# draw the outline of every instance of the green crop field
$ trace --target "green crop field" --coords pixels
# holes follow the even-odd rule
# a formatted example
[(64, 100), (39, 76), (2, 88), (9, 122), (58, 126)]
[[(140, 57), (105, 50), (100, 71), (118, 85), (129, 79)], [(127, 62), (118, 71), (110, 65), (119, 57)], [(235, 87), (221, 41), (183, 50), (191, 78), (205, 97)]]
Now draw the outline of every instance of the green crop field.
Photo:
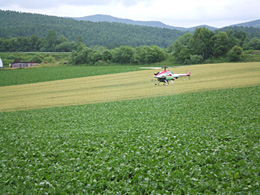
[(253, 87), (194, 93), (138, 100), (126, 101), (67, 107), (0, 113), (1, 121), (0, 127), (1, 131), (0, 139), (1, 175), (0, 189), (2, 194), (42, 194), (46, 193), (55, 194), (67, 193), (72, 194), (82, 193), (89, 194), (178, 194), (260, 194), (260, 114), (259, 109), (260, 91), (259, 87)]
[(260, 182), (260, 67), (259, 63), (200, 65), (173, 69), (177, 73), (184, 73), (191, 69), (192, 73), (191, 80), (178, 79), (173, 86), (155, 86), (150, 81), (153, 71), (140, 71), (43, 82), (17, 85), (8, 85), (0, 87), (0, 120), (0, 161), (0, 190), (1, 194), (260, 194)]
[(84, 77), (94, 76), (98, 75), (113, 74), (117, 73), (134, 71), (141, 70), (136, 66), (58, 66), (56, 67), (49, 67), (37, 68), (39, 67), (20, 69), (6, 69), (0, 70), (0, 86), (18, 85), (32, 83), (51, 81), (58, 80), (75, 78)]

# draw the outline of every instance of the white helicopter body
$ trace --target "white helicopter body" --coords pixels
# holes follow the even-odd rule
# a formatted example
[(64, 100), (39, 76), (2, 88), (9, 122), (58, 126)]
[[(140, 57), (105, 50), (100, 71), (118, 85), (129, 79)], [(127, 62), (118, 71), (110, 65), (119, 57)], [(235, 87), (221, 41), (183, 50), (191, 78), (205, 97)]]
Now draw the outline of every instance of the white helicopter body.
[[(171, 81), (172, 83), (172, 85), (174, 80), (179, 78), (180, 77), (185, 77), (187, 76), (190, 80), (191, 71), (190, 71), (186, 74), (175, 74), (172, 72), (168, 70), (166, 70), (167, 67), (161, 67), (164, 68), (164, 70), (156, 73), (154, 74), (154, 78), (156, 78), (158, 82), (158, 86), (160, 82), (163, 82), (165, 84), (170, 84), (167, 82)], [(150, 67), (142, 67), (142, 69), (157, 69), (159, 68), (152, 67), (148, 68)]]

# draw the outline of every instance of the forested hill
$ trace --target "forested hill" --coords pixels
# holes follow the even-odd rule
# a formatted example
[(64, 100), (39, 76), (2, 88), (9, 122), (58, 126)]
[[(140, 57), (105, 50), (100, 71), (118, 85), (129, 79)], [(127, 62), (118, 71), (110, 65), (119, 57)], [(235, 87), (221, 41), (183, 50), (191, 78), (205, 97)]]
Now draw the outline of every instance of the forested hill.
[(183, 27), (176, 27), (167, 25), (159, 21), (137, 21), (129, 19), (118, 18), (113, 16), (107, 15), (98, 14), (89, 16), (81, 17), (77, 17), (73, 19), (78, 20), (79, 20), (95, 22), (114, 22), (128, 24), (136, 25), (153, 27), (164, 28), (179, 30), (184, 31), (189, 31), (189, 30)]
[(73, 19), (79, 20), (95, 22), (113, 22), (129, 24), (144, 26), (156, 27), (161, 28), (165, 28), (179, 30), (184, 31), (193, 32), (198, 28), (205, 27), (213, 31), (217, 29), (217, 28), (206, 25), (202, 25), (188, 28), (183, 27), (179, 27), (167, 25), (159, 21), (138, 21), (127, 19), (119, 18), (108, 15), (96, 14), (98, 15), (94, 15), (88, 16), (75, 18)]
[(37, 35), (40, 37), (45, 37), (50, 29), (54, 29), (57, 33), (58, 37), (62, 35), (71, 41), (76, 41), (79, 39), (83, 39), (87, 46), (94, 46), (92, 45), (104, 46), (108, 48), (112, 48), (124, 45), (134, 46), (147, 45), (156, 45), (163, 48), (167, 48), (171, 44), (180, 36), (182, 36), (186, 32), (175, 30), (149, 27), (145, 26), (127, 25), (129, 24), (101, 22), (95, 23), (87, 21), (77, 21), (73, 19), (60, 17), (18, 12), (12, 11), (4, 11), (0, 10), (0, 38), (7, 38), (23, 36), (24, 37), (33, 35)]
[(216, 31), (222, 32), (226, 32), (231, 30), (234, 31), (238, 31), (236, 32), (240, 31), (245, 32), (250, 39), (255, 37), (260, 38), (260, 30), (259, 28), (251, 27), (235, 26), (228, 26), (230, 27), (225, 27), (218, 30)]
[(236, 25), (234, 26), (238, 26), (251, 27), (260, 28), (260, 19), (258, 20), (256, 20), (248, 22), (242, 23)]

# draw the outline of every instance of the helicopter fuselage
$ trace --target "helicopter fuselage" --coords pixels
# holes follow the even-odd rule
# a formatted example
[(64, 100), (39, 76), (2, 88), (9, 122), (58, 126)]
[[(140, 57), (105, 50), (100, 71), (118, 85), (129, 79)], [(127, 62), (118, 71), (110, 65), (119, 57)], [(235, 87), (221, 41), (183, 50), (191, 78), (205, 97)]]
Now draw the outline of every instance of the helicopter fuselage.
[(170, 71), (164, 70), (166, 71), (162, 71), (155, 74), (154, 77), (158, 79), (158, 81), (163, 82), (165, 82), (165, 80), (174, 80), (174, 73), (173, 73)]
[(168, 70), (165, 70), (154, 74), (154, 76), (159, 82), (163, 82), (167, 84), (168, 84), (168, 81), (171, 81), (173, 83), (174, 80), (179, 78), (180, 77), (186, 77), (186, 76), (190, 77), (191, 71), (190, 71), (186, 74), (175, 74), (172, 72)]

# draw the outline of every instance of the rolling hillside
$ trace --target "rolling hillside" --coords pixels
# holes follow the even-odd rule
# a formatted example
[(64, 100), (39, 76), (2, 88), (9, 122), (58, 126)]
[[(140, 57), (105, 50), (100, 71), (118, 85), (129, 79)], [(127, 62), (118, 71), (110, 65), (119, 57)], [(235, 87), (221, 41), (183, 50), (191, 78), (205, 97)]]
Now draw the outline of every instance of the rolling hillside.
[(258, 20), (256, 20), (247, 22), (234, 25), (235, 26), (249, 27), (260, 28), (260, 19)]
[(236, 26), (230, 26), (219, 29), (218, 31), (225, 32), (229, 30), (238, 31), (240, 31), (245, 32), (250, 39), (255, 37), (260, 38), (260, 29), (258, 28), (252, 27), (248, 27), (240, 26), (234, 25)]
[[(156, 45), (162, 48), (168, 48), (178, 37), (183, 35), (189, 31), (193, 32), (197, 27), (205, 27), (211, 30), (216, 30), (216, 28), (205, 25), (190, 28), (174, 27), (169, 26), (157, 21), (144, 22), (142, 21), (135, 21), (127, 19), (122, 19), (104, 15), (99, 15), (74, 19), (72, 18), (67, 18), (37, 14), (16, 12), (14, 11), (6, 11), (0, 10), (0, 38), (25, 37), (36, 35), (41, 38), (46, 37), (49, 30), (54, 29), (57, 33), (58, 37), (62, 35), (70, 41), (77, 41), (82, 40), (88, 46), (104, 46), (109, 49), (125, 45), (134, 47), (144, 45)], [(217, 30), (224, 31), (230, 29), (247, 32), (249, 38), (260, 37), (260, 29), (258, 28), (260, 20), (254, 21), (224, 28)], [(84, 21), (86, 20), (92, 20), (90, 21)]]
[[(217, 30), (218, 28), (207, 25), (201, 25), (188, 28), (183, 27), (179, 27), (167, 25), (159, 21), (137, 21), (129, 19), (126, 19), (115, 17), (108, 15), (96, 14), (98, 15), (93, 15), (89, 16), (74, 18), (76, 20), (88, 21), (95, 22), (114, 22), (128, 24), (144, 26), (156, 27), (161, 28), (174, 29), (176, 30), (193, 32), (198, 28), (205, 27), (212, 31)], [(236, 27), (249, 27), (260, 28), (260, 19), (258, 20), (256, 20), (238, 24), (235, 24), (225, 27), (226, 28), (238, 26)]]
[(197, 29), (195, 28), (205, 27), (213, 31), (214, 30), (218, 29), (217, 28), (206, 25), (202, 25), (189, 28), (172, 26), (168, 25), (165, 24), (159, 21), (137, 21), (129, 19), (124, 19), (115, 17), (108, 15), (97, 14), (97, 15), (86, 16), (84, 17), (75, 18), (73, 19), (79, 20), (95, 22), (114, 22), (128, 24), (136, 25), (153, 27), (162, 28), (172, 29), (189, 32), (193, 32)]
[(94, 15), (82, 17), (74, 18), (75, 20), (79, 20), (95, 22), (112, 22), (128, 24), (135, 25), (145, 26), (161, 28), (175, 29), (176, 30), (187, 31), (189, 30), (183, 27), (176, 27), (168, 25), (165, 24), (159, 21), (137, 21), (129, 19), (126, 19), (115, 17), (108, 15), (96, 14), (98, 15)]
[(77, 21), (73, 19), (51, 16), (36, 14), (15, 12), (13, 11), (4, 11), (0, 10), (0, 38), (37, 35), (40, 37), (45, 37), (50, 29), (54, 29), (59, 36), (63, 35), (71, 41), (77, 41), (80, 36), (88, 47), (96, 45), (111, 48), (117, 47), (123, 45), (135, 46), (146, 45), (155, 45), (166, 48), (175, 41), (178, 37), (183, 35), (185, 32), (172, 29), (167, 29), (133, 25), (129, 25), (120, 23), (115, 23), (101, 22), (97, 23), (86, 21)]

